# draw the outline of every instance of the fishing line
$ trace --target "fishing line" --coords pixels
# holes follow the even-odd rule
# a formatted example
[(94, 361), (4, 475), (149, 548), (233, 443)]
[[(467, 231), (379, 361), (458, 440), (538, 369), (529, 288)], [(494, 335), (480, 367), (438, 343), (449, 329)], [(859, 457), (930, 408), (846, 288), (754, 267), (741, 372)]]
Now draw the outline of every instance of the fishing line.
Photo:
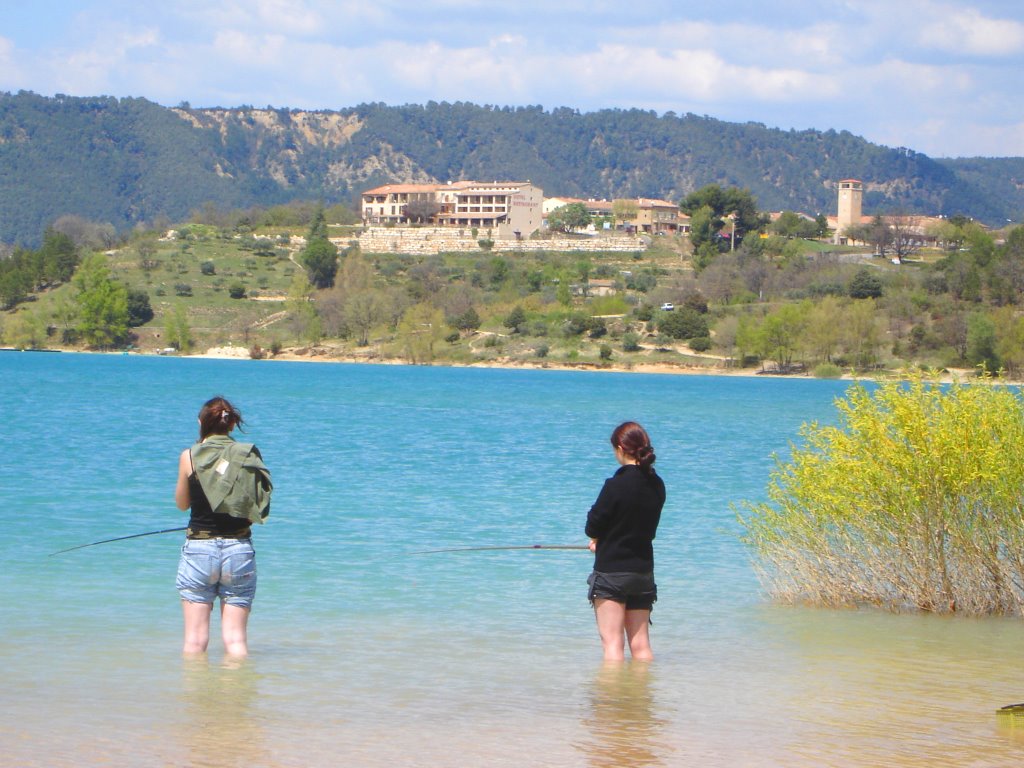
[(415, 551), (406, 554), (412, 555), (477, 551), (498, 551), (521, 550), (589, 550), (589, 545), (554, 545), (534, 544), (532, 545), (498, 546), (484, 546), (462, 547)]
[(178, 532), (187, 530), (187, 526), (154, 531), (118, 537), (75, 546), (52, 553), (48, 556), (53, 556), (79, 549), (107, 543), (148, 536), (173, 532)]

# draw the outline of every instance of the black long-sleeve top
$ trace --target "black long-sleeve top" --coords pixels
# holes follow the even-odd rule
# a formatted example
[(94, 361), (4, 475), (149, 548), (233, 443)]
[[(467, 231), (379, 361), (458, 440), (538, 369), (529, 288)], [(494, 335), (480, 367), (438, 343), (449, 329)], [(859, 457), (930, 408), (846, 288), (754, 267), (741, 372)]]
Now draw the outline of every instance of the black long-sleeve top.
[(664, 481), (654, 473), (647, 475), (636, 464), (623, 465), (612, 477), (606, 480), (598, 497), (588, 514), (585, 532), (587, 536), (597, 540), (594, 570), (605, 573), (620, 572), (645, 573), (654, 571), (653, 544), (666, 496)]

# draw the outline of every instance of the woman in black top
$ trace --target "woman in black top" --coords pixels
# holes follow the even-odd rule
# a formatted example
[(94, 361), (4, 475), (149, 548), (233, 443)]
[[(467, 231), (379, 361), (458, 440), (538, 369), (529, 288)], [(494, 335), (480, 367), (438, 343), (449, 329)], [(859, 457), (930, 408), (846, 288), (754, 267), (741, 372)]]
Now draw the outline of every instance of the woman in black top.
[(655, 455), (648, 434), (637, 422), (624, 422), (613, 431), (610, 440), (621, 468), (604, 485), (588, 515), (585, 531), (590, 540), (589, 549), (595, 553), (594, 569), (588, 580), (591, 599), (606, 661), (624, 660), (624, 639), (628, 642), (632, 659), (649, 661), (653, 658), (648, 631), (651, 611), (658, 594), (654, 580), (653, 543), (666, 496), (664, 483), (654, 470)]

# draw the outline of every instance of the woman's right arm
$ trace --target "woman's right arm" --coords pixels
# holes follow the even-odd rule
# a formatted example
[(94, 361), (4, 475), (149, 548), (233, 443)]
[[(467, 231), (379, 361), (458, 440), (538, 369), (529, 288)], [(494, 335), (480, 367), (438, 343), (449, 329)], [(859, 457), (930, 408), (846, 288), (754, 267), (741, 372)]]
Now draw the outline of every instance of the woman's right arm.
[(179, 510), (186, 510), (190, 507), (191, 503), (188, 481), (188, 478), (192, 471), (189, 448), (180, 453), (178, 475), (175, 491), (175, 501)]

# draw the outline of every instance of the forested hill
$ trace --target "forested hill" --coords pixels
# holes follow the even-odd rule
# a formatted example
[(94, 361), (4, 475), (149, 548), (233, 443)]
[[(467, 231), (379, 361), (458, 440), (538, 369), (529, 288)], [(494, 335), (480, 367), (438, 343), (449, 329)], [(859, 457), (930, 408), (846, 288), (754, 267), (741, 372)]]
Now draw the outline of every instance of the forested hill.
[(835, 182), (856, 177), (865, 183), (865, 212), (962, 213), (992, 224), (1019, 219), (1024, 206), (1024, 159), (936, 160), (908, 150), (878, 146), (844, 131), (783, 131), (752, 123), (737, 124), (694, 115), (657, 114), (639, 110), (604, 110), (586, 114), (571, 109), (503, 108), (462, 103), (395, 106), (371, 104), (335, 111), (239, 108), (217, 109), (166, 108), (143, 99), (48, 97), (24, 92), (0, 95), (0, 242), (35, 245), (47, 225), (62, 214), (74, 214), (124, 230), (139, 222), (177, 221), (209, 202), (222, 209), (275, 204), (298, 198), (353, 203), (363, 189), (388, 182), (514, 179), (530, 179), (548, 195), (603, 198), (641, 196), (676, 200), (708, 183), (749, 188), (764, 210), (792, 209), (814, 214), (835, 212)]

